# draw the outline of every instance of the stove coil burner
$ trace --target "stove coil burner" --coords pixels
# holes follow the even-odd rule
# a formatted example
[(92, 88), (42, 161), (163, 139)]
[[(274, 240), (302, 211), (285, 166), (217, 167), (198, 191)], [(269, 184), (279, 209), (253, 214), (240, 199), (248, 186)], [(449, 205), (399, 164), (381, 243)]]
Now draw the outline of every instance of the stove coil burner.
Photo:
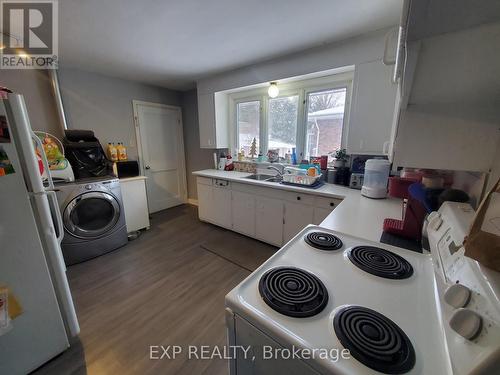
[(306, 235), (305, 240), (310, 246), (323, 250), (327, 250), (329, 251), (336, 250), (340, 249), (343, 245), (342, 241), (338, 237), (326, 232), (311, 232)]
[(266, 272), (261, 278), (259, 282), (259, 291), (261, 296), (267, 305), (282, 314), (293, 317), (309, 317), (317, 314), (323, 310), (327, 304), (328, 300), (328, 292), (321, 280), (314, 275), (304, 270), (292, 267), (277, 267)]
[(403, 279), (411, 277), (413, 273), (413, 269), (410, 263), (400, 256), (389, 251), (377, 247), (367, 246), (358, 246), (351, 249), (348, 253), (348, 257), (352, 263), (361, 269), (367, 272), (380, 277), (390, 279)]
[(334, 321), (334, 330), (342, 345), (349, 350), (352, 356), (365, 365), (376, 371), (388, 374), (402, 374), (411, 370), (415, 363), (415, 353), (411, 342), (404, 332), (392, 321), (383, 315), (377, 312), (367, 308), (358, 306), (348, 306), (342, 308), (335, 314)]

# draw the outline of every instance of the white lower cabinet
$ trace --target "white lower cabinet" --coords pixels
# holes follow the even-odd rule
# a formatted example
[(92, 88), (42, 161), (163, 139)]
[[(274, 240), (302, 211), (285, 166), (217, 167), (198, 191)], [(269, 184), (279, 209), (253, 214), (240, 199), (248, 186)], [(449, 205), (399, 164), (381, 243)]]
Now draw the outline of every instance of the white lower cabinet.
[(255, 220), (256, 218), (255, 195), (237, 191), (232, 191), (232, 224), (233, 230), (249, 236), (255, 236)]
[(332, 209), (328, 209), (315, 207), (314, 210), (312, 224), (319, 225), (332, 211)]
[(198, 177), (197, 181), (198, 197), (198, 208), (200, 220), (206, 221), (280, 247), (291, 239), (306, 226), (310, 224), (320, 224), (341, 201), (340, 199), (316, 196), (312, 194), (295, 193), (264, 187), (259, 187), (217, 179)]
[(285, 202), (284, 207), (284, 243), (288, 242), (292, 238), (306, 226), (313, 223), (314, 207), (303, 204), (293, 203), (289, 202)]
[(212, 221), (212, 213), (214, 212), (213, 191), (213, 186), (205, 184), (198, 181), (197, 185), (198, 201), (198, 212), (200, 220), (208, 221)]
[(213, 201), (214, 209), (212, 217), (213, 217), (213, 222), (223, 227), (228, 228), (232, 228), (231, 221), (231, 189), (224, 187), (219, 187), (213, 186)]
[(125, 215), (126, 226), (128, 234), (142, 229), (149, 229), (150, 225), (147, 199), (145, 182), (147, 178), (139, 176), (128, 178), (120, 179), (121, 192)]
[(255, 237), (260, 240), (277, 246), (281, 246), (283, 242), (283, 201), (277, 199), (258, 196), (256, 198), (256, 213), (255, 217), (256, 227), (256, 232)]
[[(218, 185), (220, 180), (213, 180), (208, 178), (198, 177), (197, 181), (198, 201), (198, 213), (201, 220), (213, 223), (226, 228), (232, 228), (231, 209), (231, 190), (229, 184), (222, 186)], [(224, 183), (228, 181), (221, 181)]]

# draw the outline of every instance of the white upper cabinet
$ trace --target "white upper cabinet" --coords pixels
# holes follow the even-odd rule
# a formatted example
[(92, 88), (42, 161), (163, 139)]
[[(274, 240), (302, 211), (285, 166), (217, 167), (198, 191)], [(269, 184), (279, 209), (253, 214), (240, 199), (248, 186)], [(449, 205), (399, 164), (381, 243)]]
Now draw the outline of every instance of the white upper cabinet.
[(223, 93), (198, 93), (198, 109), (199, 121), (200, 147), (213, 149), (218, 148), (229, 148), (228, 111), (228, 105), (227, 94)]
[(198, 94), (198, 111), (199, 123), (200, 145), (201, 148), (215, 148), (215, 141), (216, 137), (215, 126), (215, 115), (214, 94)]
[(347, 143), (346, 147), (349, 154), (387, 154), (391, 135), (395, 105), (397, 85), (392, 83), (393, 65), (387, 66), (379, 60), (358, 64), (355, 69), (353, 96), (348, 131), (347, 132)]

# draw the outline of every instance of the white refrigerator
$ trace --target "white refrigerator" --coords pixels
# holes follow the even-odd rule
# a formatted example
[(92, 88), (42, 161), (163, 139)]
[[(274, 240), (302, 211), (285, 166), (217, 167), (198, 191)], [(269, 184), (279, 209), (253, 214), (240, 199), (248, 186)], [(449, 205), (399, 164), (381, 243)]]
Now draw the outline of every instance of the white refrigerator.
[[(43, 153), (39, 139), (35, 136), (31, 128), (23, 96), (2, 91), (0, 95), (0, 150), (3, 156), (0, 165), (11, 165), (0, 172), (0, 286), (6, 285), (16, 298), (22, 309), (22, 314), (11, 321), (11, 327), (0, 335), (0, 374), (23, 374), (32, 371), (68, 348), (72, 338), (78, 335), (79, 327), (66, 275), (66, 270), (60, 246), (64, 231), (52, 181), (42, 181), (34, 144), (38, 141), (38, 148)], [(41, 158), (48, 171), (46, 156), (42, 154)]]

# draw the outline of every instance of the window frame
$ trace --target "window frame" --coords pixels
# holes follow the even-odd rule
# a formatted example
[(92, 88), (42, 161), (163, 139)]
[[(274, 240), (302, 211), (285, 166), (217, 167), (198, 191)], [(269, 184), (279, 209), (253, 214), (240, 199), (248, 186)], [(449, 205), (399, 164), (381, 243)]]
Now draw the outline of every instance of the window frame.
[[(346, 88), (346, 97), (342, 129), (341, 147), (345, 149), (347, 142), (353, 89), (354, 71), (350, 71), (333, 75), (312, 79), (280, 84), (280, 93), (276, 98), (298, 95), (297, 127), (296, 134), (296, 148), (297, 158), (305, 155), (307, 126), (308, 104), (308, 94), (325, 91)], [(229, 128), (230, 150), (240, 150), (239, 139), (238, 111), (237, 107), (239, 103), (254, 101), (260, 101), (259, 134), (259, 150), (265, 155), (268, 150), (268, 141), (269, 127), (268, 123), (269, 101), (270, 99), (267, 92), (268, 86), (255, 88), (234, 92), (229, 95), (229, 117), (231, 122)]]
[(232, 143), (229, 147), (234, 146), (233, 149), (235, 149), (239, 152), (241, 148), (239, 144), (239, 132), (238, 109), (238, 105), (242, 103), (253, 102), (257, 101), (260, 103), (259, 120), (259, 148), (257, 152), (262, 148), (262, 144), (263, 122), (263, 99), (261, 95), (257, 96), (254, 95), (250, 96), (246, 96), (239, 98), (235, 99), (230, 107), (233, 113), (232, 113), (230, 118), (233, 120), (233, 126), (230, 126), (230, 129), (233, 129), (234, 133), (230, 136), (230, 140)]
[(268, 150), (269, 142), (269, 104), (270, 100), (275, 99), (284, 98), (292, 96), (298, 96), (297, 117), (296, 141), (296, 153), (300, 148), (299, 140), (300, 128), (300, 121), (304, 103), (303, 90), (299, 89), (288, 89), (284, 90), (281, 90), (278, 96), (274, 98), (269, 97), (266, 90), (266, 107), (265, 130), (265, 143), (263, 144), (265, 147), (263, 150), (263, 154), (266, 155)]
[[(302, 138), (304, 142), (306, 141), (308, 114), (308, 106), (309, 108), (308, 98), (310, 94), (319, 93), (326, 91), (339, 89), (346, 88), (346, 97), (344, 107), (344, 113), (342, 125), (341, 144), (342, 149), (346, 148), (347, 140), (348, 129), (350, 109), (351, 98), (352, 92), (352, 80), (347, 80), (343, 82), (337, 82), (334, 87), (330, 84), (319, 86), (312, 87), (304, 89), (304, 102), (303, 133)], [(306, 153), (306, 144), (304, 143), (302, 150), (303, 155), (307, 154)]]

